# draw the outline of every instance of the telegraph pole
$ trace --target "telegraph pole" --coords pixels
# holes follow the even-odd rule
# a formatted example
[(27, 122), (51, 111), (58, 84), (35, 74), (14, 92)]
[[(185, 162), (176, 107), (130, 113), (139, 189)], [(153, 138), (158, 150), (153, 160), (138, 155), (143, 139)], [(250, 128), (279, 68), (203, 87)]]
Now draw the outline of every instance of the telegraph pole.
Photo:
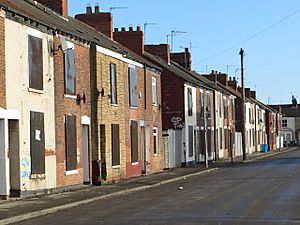
[(245, 123), (245, 93), (244, 76), (244, 50), (242, 47), (239, 53), (241, 57), (241, 71), (242, 89), (242, 122), (242, 140), (243, 156), (243, 160), (246, 160), (246, 140)]

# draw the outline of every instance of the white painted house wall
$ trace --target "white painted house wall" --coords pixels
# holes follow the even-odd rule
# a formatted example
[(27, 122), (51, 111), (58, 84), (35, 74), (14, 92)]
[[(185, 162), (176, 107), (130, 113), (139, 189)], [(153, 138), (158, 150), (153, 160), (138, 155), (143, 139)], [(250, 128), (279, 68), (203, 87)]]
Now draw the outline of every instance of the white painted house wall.
[[(183, 163), (189, 164), (190, 163), (194, 163), (195, 159), (195, 150), (193, 145), (193, 156), (190, 157), (189, 154), (189, 135), (188, 128), (189, 126), (193, 126), (193, 133), (195, 129), (199, 129), (197, 128), (196, 101), (196, 88), (187, 84), (186, 83), (184, 87), (185, 111), (185, 123), (183, 131), (184, 142), (186, 142), (183, 145), (183, 151), (182, 155)], [(191, 88), (192, 90), (192, 99), (193, 105), (192, 112), (192, 116), (188, 116), (188, 88)], [(193, 144), (195, 142), (194, 139), (195, 138), (193, 134)]]
[[(20, 167), (21, 191), (26, 191), (52, 188), (56, 187), (56, 166), (55, 147), (55, 130), (54, 93), (54, 66), (53, 57), (49, 56), (48, 47), (48, 40), (54, 40), (52, 36), (30, 28), (10, 20), (5, 19), (6, 65), (6, 83), (7, 109), (15, 109), (21, 112), (21, 117), (19, 123), (19, 129)], [(45, 161), (46, 175), (42, 178), (33, 179), (30, 175), (31, 166), (30, 149), (30, 111), (43, 112), (44, 116), (45, 144), (46, 151), (50, 156), (46, 156)], [(43, 48), (43, 91), (29, 91), (29, 76), (28, 53), (28, 34), (42, 38)]]

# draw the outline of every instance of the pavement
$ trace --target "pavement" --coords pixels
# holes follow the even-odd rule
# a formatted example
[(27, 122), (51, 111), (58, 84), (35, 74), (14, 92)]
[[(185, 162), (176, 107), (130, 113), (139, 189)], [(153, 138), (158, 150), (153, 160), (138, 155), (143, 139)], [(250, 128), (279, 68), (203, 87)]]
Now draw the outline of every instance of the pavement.
[(56, 194), (47, 195), (24, 199), (13, 199), (5, 201), (0, 201), (0, 224), (10, 224), (60, 211), (72, 208), (81, 205), (103, 200), (109, 198), (117, 197), (123, 195), (161, 186), (162, 185), (166, 184), (209, 173), (215, 173), (224, 168), (250, 162), (290, 151), (294, 151), (298, 147), (290, 147), (280, 150), (282, 151), (274, 151), (266, 153), (257, 153), (247, 156), (247, 160), (243, 162), (241, 158), (235, 158), (233, 163), (229, 160), (225, 160), (214, 162), (210, 162), (209, 169), (205, 168), (204, 164), (198, 164), (192, 167), (185, 167), (168, 170), (155, 174), (121, 180), (113, 184), (109, 184), (100, 186), (79, 186), (79, 189), (64, 192)]

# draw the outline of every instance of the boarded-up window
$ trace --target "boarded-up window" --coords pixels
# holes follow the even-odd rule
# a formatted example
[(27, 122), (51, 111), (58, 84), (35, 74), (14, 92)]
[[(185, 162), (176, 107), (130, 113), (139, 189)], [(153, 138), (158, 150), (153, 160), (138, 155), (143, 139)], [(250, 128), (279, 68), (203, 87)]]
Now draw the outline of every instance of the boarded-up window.
[(227, 119), (228, 115), (228, 108), (227, 99), (224, 99), (223, 103), (224, 102), (223, 106), (224, 104), (224, 119)]
[(117, 124), (112, 124), (111, 127), (111, 131), (112, 149), (112, 164), (113, 166), (120, 165), (120, 148), (119, 131), (119, 125)]
[(111, 63), (110, 66), (110, 74), (111, 90), (111, 104), (117, 104), (117, 86), (116, 69), (116, 65)]
[(194, 144), (193, 140), (194, 132), (193, 126), (188, 126), (188, 140), (189, 156), (192, 157), (193, 155), (193, 142)]
[(76, 116), (74, 115), (66, 115), (65, 118), (65, 125), (66, 145), (66, 170), (68, 171), (77, 169), (77, 142), (76, 123)]
[(188, 100), (187, 98), (188, 102), (188, 116), (192, 116), (193, 112), (193, 103), (192, 88), (188, 88), (188, 94), (187, 96)]
[(203, 120), (204, 116), (204, 95), (203, 91), (200, 91), (200, 118), (202, 118)]
[(219, 128), (219, 145), (220, 149), (223, 149), (223, 129), (221, 128)]
[(129, 95), (130, 107), (137, 107), (137, 79), (136, 68), (131, 66), (129, 67), (128, 68), (129, 89)]
[(75, 50), (73, 49), (69, 49), (65, 51), (64, 56), (65, 75), (65, 94), (72, 95), (76, 95), (76, 77), (75, 58)]
[(32, 88), (39, 90), (43, 90), (43, 66), (42, 39), (28, 35), (28, 50), (29, 70), (29, 87)]
[(32, 112), (31, 110), (30, 115), (30, 143), (31, 165), (31, 173), (34, 174), (44, 174), (45, 172), (45, 144), (44, 123), (44, 113), (36, 112)]
[(158, 104), (157, 93), (157, 78), (153, 76), (152, 79), (152, 103), (153, 105), (157, 105)]
[(224, 134), (225, 138), (224, 136), (225, 140), (225, 149), (229, 149), (229, 137), (228, 132), (229, 130), (228, 129), (224, 129)]
[(155, 155), (158, 154), (158, 128), (153, 128), (153, 134), (154, 148), (154, 153)]
[(132, 121), (134, 120), (130, 121), (130, 126), (131, 142), (131, 163), (138, 162), (138, 125), (137, 121)]

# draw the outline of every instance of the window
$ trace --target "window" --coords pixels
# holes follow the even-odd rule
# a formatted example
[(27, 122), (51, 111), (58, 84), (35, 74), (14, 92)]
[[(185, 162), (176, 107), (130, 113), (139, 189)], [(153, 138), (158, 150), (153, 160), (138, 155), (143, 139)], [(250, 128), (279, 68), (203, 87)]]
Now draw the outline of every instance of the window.
[(232, 110), (232, 120), (235, 120), (235, 101), (236, 100), (232, 99), (232, 106), (231, 104)]
[(111, 131), (112, 149), (112, 166), (120, 165), (120, 148), (119, 131), (119, 125), (117, 124), (112, 124), (111, 127)]
[(75, 52), (74, 47), (65, 51), (64, 56), (65, 75), (65, 94), (70, 95), (76, 95), (76, 77), (75, 58)]
[(219, 116), (221, 119), (222, 115), (222, 99), (220, 95), (218, 97), (219, 113)]
[(131, 162), (133, 163), (138, 162), (138, 125), (137, 121), (130, 120), (130, 126), (131, 142)]
[(204, 95), (203, 91), (200, 91), (200, 117), (203, 118), (204, 118)]
[(32, 88), (39, 90), (43, 90), (43, 66), (42, 39), (28, 35), (28, 50), (29, 70), (29, 87)]
[(44, 124), (44, 113), (36, 112), (32, 112), (31, 110), (30, 115), (30, 144), (31, 166), (31, 174), (45, 174), (45, 145)]
[(282, 122), (282, 127), (287, 127), (287, 119), (283, 119)]
[(158, 153), (158, 128), (153, 128), (153, 133), (154, 147), (154, 155), (157, 155)]
[(192, 116), (193, 112), (193, 101), (192, 96), (193, 98), (192, 93), (192, 88), (188, 88), (188, 97), (187, 95), (188, 99), (188, 116)]
[(211, 117), (211, 113), (210, 115), (211, 109), (211, 95), (209, 92), (207, 95), (207, 114), (208, 112), (207, 117), (210, 118)]
[(129, 84), (129, 95), (130, 107), (137, 107), (137, 81), (136, 68), (134, 67), (130, 67), (128, 68)]
[(74, 115), (66, 115), (65, 118), (65, 127), (66, 147), (66, 170), (68, 171), (77, 169), (77, 143), (76, 124), (76, 116)]
[(229, 130), (228, 129), (224, 129), (225, 143), (225, 149), (229, 149), (229, 137), (228, 132)]
[(223, 101), (224, 105), (223, 103), (224, 107), (224, 119), (227, 119), (228, 115), (228, 106), (227, 99), (224, 99)]
[(223, 133), (222, 128), (219, 128), (219, 136), (220, 140), (219, 138), (219, 143), (220, 149), (223, 149)]
[(117, 86), (116, 69), (116, 65), (111, 63), (110, 66), (110, 80), (111, 84), (110, 82), (111, 88), (111, 104), (117, 104)]
[(157, 80), (156, 77), (152, 77), (152, 103), (153, 105), (157, 105), (158, 104), (157, 93), (157, 82), (156, 84)]
[(189, 157), (192, 157), (193, 155), (193, 145), (194, 141), (193, 143), (194, 135), (194, 131), (193, 126), (188, 126), (188, 145), (189, 153)]

